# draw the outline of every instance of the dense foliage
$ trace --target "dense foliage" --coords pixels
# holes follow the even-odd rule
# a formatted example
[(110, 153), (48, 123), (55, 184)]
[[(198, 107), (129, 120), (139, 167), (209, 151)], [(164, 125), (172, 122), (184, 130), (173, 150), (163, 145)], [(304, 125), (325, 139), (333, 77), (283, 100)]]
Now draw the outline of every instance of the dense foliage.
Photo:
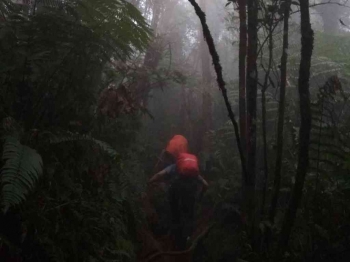
[(127, 103), (123, 95), (116, 96), (114, 103), (119, 102), (119, 106), (112, 109), (120, 115), (118, 120), (110, 119), (101, 108), (108, 102), (98, 100), (100, 91), (112, 85), (119, 86), (118, 78), (108, 76), (113, 64), (119, 61), (124, 62), (146, 47), (150, 36), (150, 30), (141, 14), (134, 6), (123, 0), (109, 1), (37, 1), (37, 6), (17, 5), (4, 0), (1, 3), (2, 19), (0, 24), (1, 46), (1, 98), (2, 138), (1, 203), (4, 212), (1, 216), (1, 254), (5, 260), (11, 257), (21, 258), (25, 261), (68, 261), (133, 260), (135, 253), (136, 228), (142, 219), (135, 206), (142, 190), (143, 172), (135, 158), (140, 148), (132, 147), (139, 124), (139, 112), (122, 109)]

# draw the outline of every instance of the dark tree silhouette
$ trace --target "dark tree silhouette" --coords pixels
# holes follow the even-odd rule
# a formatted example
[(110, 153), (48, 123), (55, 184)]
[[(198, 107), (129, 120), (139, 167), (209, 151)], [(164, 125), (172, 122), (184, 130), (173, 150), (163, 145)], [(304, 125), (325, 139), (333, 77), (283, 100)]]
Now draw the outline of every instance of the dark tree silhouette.
[(273, 194), (270, 211), (269, 218), (273, 224), (274, 220), (280, 187), (281, 177), (282, 160), (283, 154), (283, 135), (284, 123), (285, 101), (285, 95), (287, 79), (287, 66), (289, 38), (288, 32), (289, 30), (289, 19), (291, 0), (287, 0), (285, 5), (284, 16), (283, 42), (281, 61), (281, 81), (279, 101), (278, 118), (277, 141), (277, 146), (276, 159), (275, 170), (274, 185)]
[(239, 0), (238, 3), (239, 12), (240, 26), (239, 33), (240, 31), (239, 38), (239, 114), (240, 132), (243, 149), (245, 154), (246, 152), (246, 94), (246, 67), (247, 45), (247, 35), (246, 12), (246, 0)]
[(305, 179), (309, 164), (309, 148), (311, 124), (311, 119), (310, 96), (309, 85), (311, 61), (313, 49), (314, 36), (310, 21), (309, 4), (309, 0), (300, 0), (301, 28), (301, 58), (299, 70), (298, 90), (300, 101), (300, 112), (301, 122), (299, 134), (299, 146), (298, 163), (294, 187), (288, 208), (285, 215), (280, 236), (277, 254), (277, 259), (283, 255), (287, 248), (291, 231), (296, 217), (297, 210), (301, 200)]

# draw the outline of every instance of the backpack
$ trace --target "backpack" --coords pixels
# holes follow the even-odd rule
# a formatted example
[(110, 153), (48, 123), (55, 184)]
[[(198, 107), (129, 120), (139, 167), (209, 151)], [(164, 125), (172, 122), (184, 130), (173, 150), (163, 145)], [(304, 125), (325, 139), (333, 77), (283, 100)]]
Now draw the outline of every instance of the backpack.
[(181, 153), (186, 153), (188, 150), (188, 143), (186, 138), (181, 135), (175, 135), (169, 142), (165, 150), (176, 158)]
[(180, 153), (177, 158), (176, 167), (177, 167), (177, 171), (180, 177), (184, 178), (191, 177), (197, 177), (199, 174), (199, 169), (198, 160), (196, 156), (192, 154), (186, 153)]

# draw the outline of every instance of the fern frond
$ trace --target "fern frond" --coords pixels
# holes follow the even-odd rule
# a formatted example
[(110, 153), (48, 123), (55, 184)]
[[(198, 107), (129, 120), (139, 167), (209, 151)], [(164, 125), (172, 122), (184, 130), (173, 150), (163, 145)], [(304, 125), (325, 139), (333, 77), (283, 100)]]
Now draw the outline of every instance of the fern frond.
[(86, 24), (102, 37), (106, 45), (112, 46), (112, 44), (117, 47), (125, 53), (130, 54), (132, 53), (134, 47), (139, 50), (144, 49), (147, 45), (149, 40), (150, 30), (145, 20), (139, 10), (131, 4), (124, 0), (78, 0), (74, 1), (78, 11), (84, 23)]
[(15, 11), (16, 7), (11, 1), (7, 0), (1, 0), (0, 3), (0, 18), (1, 16), (2, 20), (6, 20), (7, 16), (12, 12)]
[(5, 138), (2, 159), (5, 163), (2, 168), (0, 176), (2, 189), (1, 190), (1, 204), (5, 213), (9, 207), (19, 204), (26, 199), (26, 195), (34, 188), (36, 182), (42, 173), (43, 171), (43, 162), (41, 156), (33, 149), (21, 144), (16, 138), (9, 136)]
[(93, 138), (87, 135), (76, 134), (68, 132), (62, 135), (57, 135), (51, 134), (50, 137), (50, 143), (53, 144), (57, 144), (66, 142), (83, 141), (88, 141), (93, 143), (97, 145), (110, 156), (114, 159), (117, 155), (117, 152), (108, 144), (102, 141)]
[[(310, 164), (312, 169), (318, 173), (323, 169), (336, 168), (338, 163), (343, 163), (345, 159), (344, 155), (345, 155), (346, 146), (341, 140), (341, 135), (338, 128), (339, 122), (337, 111), (337, 105), (343, 105), (346, 103), (346, 99), (343, 94), (340, 82), (337, 76), (331, 76), (319, 90), (317, 94), (317, 100), (312, 103), (312, 126), (311, 133), (310, 156)], [(338, 96), (342, 99), (337, 99)]]

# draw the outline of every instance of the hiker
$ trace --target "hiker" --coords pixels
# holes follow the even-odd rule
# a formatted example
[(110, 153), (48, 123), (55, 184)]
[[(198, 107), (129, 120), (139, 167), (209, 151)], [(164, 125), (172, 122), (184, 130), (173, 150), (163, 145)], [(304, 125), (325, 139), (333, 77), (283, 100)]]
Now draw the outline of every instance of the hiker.
[(170, 180), (169, 197), (169, 201), (172, 217), (172, 234), (175, 239), (175, 244), (177, 249), (182, 250), (186, 249), (187, 239), (192, 234), (194, 225), (194, 217), (195, 201), (198, 185), (202, 185), (201, 196), (208, 187), (207, 181), (199, 174), (198, 160), (196, 156), (188, 153), (179, 153), (176, 159), (176, 163), (169, 166), (157, 173), (149, 180), (149, 184), (153, 183), (162, 179)]
[(177, 156), (181, 153), (186, 153), (188, 150), (188, 142), (186, 138), (184, 136), (180, 135), (175, 135), (168, 143), (166, 149), (162, 151), (161, 160), (163, 163), (162, 167), (164, 168), (165, 167), (175, 163), (176, 161)]

